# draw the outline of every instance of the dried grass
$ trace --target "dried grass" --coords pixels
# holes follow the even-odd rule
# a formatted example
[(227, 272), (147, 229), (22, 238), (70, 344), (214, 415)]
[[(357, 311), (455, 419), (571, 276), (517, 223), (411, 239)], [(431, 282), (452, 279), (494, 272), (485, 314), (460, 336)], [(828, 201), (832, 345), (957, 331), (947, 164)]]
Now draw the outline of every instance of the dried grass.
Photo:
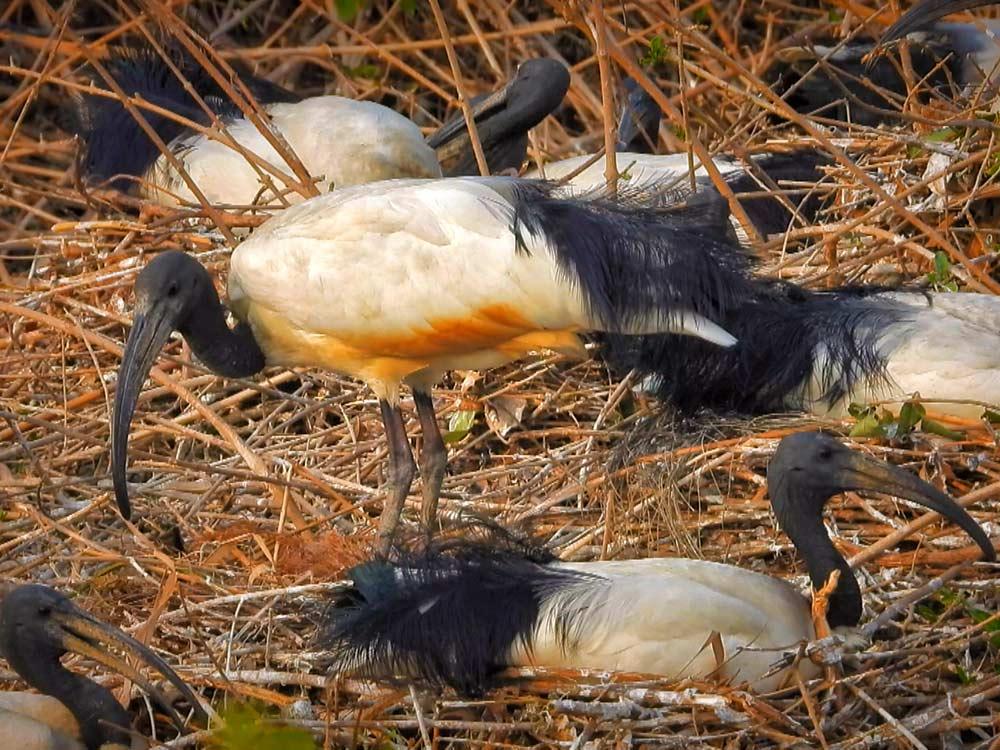
[[(995, 747), (1000, 711), (997, 647), (986, 644), (1000, 607), (993, 566), (953, 566), (974, 556), (965, 539), (934, 524), (897, 546), (898, 538), (922, 527), (912, 509), (884, 498), (837, 501), (827, 518), (840, 548), (866, 562), (859, 572), (866, 595), (866, 621), (942, 583), (968, 602), (938, 597), (936, 622), (905, 608), (833, 686), (815, 682), (776, 696), (752, 696), (737, 688), (619, 675), (520, 670), (518, 682), (476, 702), (442, 695), (417, 709), (408, 690), (326, 679), (322, 655), (312, 652), (313, 617), (342, 569), (366, 555), (370, 530), (380, 508), (385, 446), (372, 395), (356, 383), (321, 372), (273, 372), (255, 381), (218, 380), (190, 361), (176, 342), (141, 401), (133, 435), (135, 525), (124, 525), (114, 513), (108, 463), (110, 398), (131, 308), (130, 289), (142, 255), (173, 248), (196, 252), (222, 276), (233, 223), (255, 224), (260, 217), (206, 211), (161, 211), (118, 196), (81, 192), (73, 177), (74, 144), (64, 127), (69, 96), (87, 83), (80, 66), (103, 56), (103, 43), (149, 34), (182, 39), (219, 30), (203, 57), (218, 66), (235, 59), (302, 93), (334, 92), (386, 102), (430, 129), (457, 105), (456, 69), (467, 95), (492, 88), (526, 57), (559, 54), (574, 67), (566, 106), (532, 135), (532, 161), (601, 149), (606, 137), (600, 74), (586, 3), (458, 1), (441, 8), (458, 64), (452, 65), (429, 7), (407, 16), (397, 4), (344, 24), (326, 2), (79, 3), (72, 17), (34, 0), (11, 0), (1, 11), (1, 65), (0, 244), (0, 575), (4, 580), (44, 582), (75, 593), (83, 606), (157, 647), (214, 703), (245, 696), (284, 709), (301, 699), (310, 707), (295, 720), (332, 745), (433, 744), (476, 747), (697, 746), (722, 747)], [(651, 80), (670, 120), (661, 130), (661, 147), (679, 148), (683, 132), (696, 152), (750, 152), (811, 143), (838, 159), (829, 179), (838, 196), (821, 223), (759, 245), (768, 270), (807, 284), (921, 279), (938, 249), (947, 253), (963, 288), (1000, 292), (989, 198), (997, 196), (992, 117), (941, 98), (928, 105), (908, 102), (908, 121), (901, 128), (830, 130), (791, 111), (759, 77), (781, 44), (812, 28), (853, 34), (870, 9), (859, 2), (832, 2), (819, 9), (774, 0), (760, 3), (689, 4), (681, 27), (672, 3), (603, 4), (610, 70), (631, 72), (655, 34), (684, 54), (682, 97), (675, 65)], [(472, 433), (452, 448), (442, 504), (445, 515), (468, 509), (530, 527), (569, 559), (690, 554), (804, 581), (787, 539), (776, 529), (763, 492), (763, 466), (781, 435), (818, 425), (843, 433), (851, 425), (792, 416), (753, 420), (707, 417), (680, 423), (640, 400), (626, 418), (615, 404), (624, 392), (599, 363), (541, 357), (486, 373), (457, 373), (436, 392), (443, 420), (459, 409), (485, 409), (500, 396), (524, 400), (524, 420), (503, 438), (479, 415)], [(995, 537), (1000, 531), (1000, 451), (988, 426), (969, 423), (960, 442), (923, 434), (865, 449), (946, 485), (953, 495), (978, 499), (973, 511)], [(950, 144), (928, 144), (922, 137), (950, 117), (971, 124)], [(948, 191), (923, 171), (933, 150), (948, 152)], [(357, 77), (361, 65), (375, 66), (375, 79)], [(202, 740), (197, 734), (169, 744), (180, 748)], [(829, 9), (841, 9), (843, 22), (830, 24)], [(992, 615), (976, 624), (971, 607)]]

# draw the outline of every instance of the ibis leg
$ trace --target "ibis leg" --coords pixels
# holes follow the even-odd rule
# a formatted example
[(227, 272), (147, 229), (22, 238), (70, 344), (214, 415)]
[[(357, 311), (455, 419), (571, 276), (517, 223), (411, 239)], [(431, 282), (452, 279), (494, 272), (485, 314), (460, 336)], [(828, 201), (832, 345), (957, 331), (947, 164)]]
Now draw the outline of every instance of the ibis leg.
[(414, 401), (422, 432), (423, 444), (420, 454), (420, 468), (422, 483), (422, 518), (425, 530), (430, 537), (436, 529), (436, 516), (441, 487), (446, 470), (447, 452), (439, 427), (430, 393), (424, 391), (414, 390)]
[(379, 400), (380, 408), (389, 448), (389, 466), (390, 480), (389, 495), (385, 502), (379, 525), (377, 545), (377, 551), (383, 554), (387, 553), (391, 547), (405, 501), (410, 489), (416, 468), (407, 437), (403, 417), (398, 405), (393, 405), (384, 400)]

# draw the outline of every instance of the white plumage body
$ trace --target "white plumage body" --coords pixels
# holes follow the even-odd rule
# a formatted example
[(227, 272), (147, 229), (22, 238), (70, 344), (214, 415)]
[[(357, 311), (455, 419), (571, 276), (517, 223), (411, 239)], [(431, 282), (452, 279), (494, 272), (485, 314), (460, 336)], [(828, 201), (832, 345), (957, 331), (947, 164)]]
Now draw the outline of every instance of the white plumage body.
[(817, 353), (813, 376), (805, 390), (804, 402), (808, 411), (839, 416), (845, 415), (851, 402), (866, 403), (888, 399), (895, 408), (918, 392), (930, 410), (975, 420), (984, 412), (981, 404), (947, 402), (968, 400), (1000, 405), (1000, 297), (986, 294), (944, 292), (923, 294), (905, 293), (884, 293), (875, 298), (907, 308), (906, 319), (890, 325), (879, 334), (878, 346), (885, 358), (888, 384), (864, 378), (852, 392), (829, 408), (819, 397), (818, 375), (826, 365), (826, 352), (821, 348)]
[[(554, 567), (600, 578), (583, 578), (579, 583), (567, 585), (544, 602), (534, 633), (531, 652), (519, 644), (511, 649), (511, 666), (533, 665), (625, 671), (660, 674), (675, 678), (715, 678), (752, 683), (756, 690), (767, 691), (780, 687), (789, 678), (788, 669), (766, 679), (761, 679), (782, 656), (781, 652), (815, 636), (808, 603), (796, 589), (784, 581), (729, 565), (690, 559), (659, 558), (642, 560), (583, 563), (558, 563)], [(725, 651), (721, 665), (710, 641), (716, 631)], [(804, 677), (811, 677), (818, 670), (806, 659), (798, 666)], [(562, 621), (569, 621), (567, 638), (560, 638)]]
[[(619, 180), (629, 184), (643, 186), (652, 184), (666, 189), (676, 184), (678, 188), (686, 188), (692, 162), (696, 179), (710, 180), (707, 172), (695, 156), (691, 162), (687, 154), (656, 155), (628, 152), (616, 152), (615, 157), (616, 168), (619, 172)], [(602, 156), (567, 181), (566, 186), (574, 192), (583, 192), (604, 187), (606, 183), (605, 173), (606, 159)], [(526, 176), (530, 178), (544, 177), (549, 180), (560, 181), (594, 159), (593, 155), (588, 154), (569, 158), (545, 165), (542, 171), (532, 170)], [(728, 157), (720, 155), (712, 160), (724, 177), (743, 170), (743, 166)]]
[(72, 714), (61, 702), (50, 696), (33, 693), (12, 691), (0, 693), (0, 747), (12, 750), (85, 750), (79, 739), (79, 726)]
[[(434, 150), (426, 144), (418, 127), (405, 117), (382, 105), (335, 96), (320, 96), (293, 103), (277, 103), (265, 107), (271, 127), (284, 138), (317, 183), (316, 187), (321, 191), (401, 177), (438, 177), (442, 174)], [(261, 178), (260, 169), (226, 144), (195, 133), (177, 139), (168, 145), (210, 203), (241, 206), (274, 202), (276, 197)], [(147, 176), (143, 189), (146, 197), (173, 206), (179, 202), (198, 203), (188, 186), (165, 157), (160, 155)], [(237, 118), (225, 123), (229, 135), (246, 149), (294, 179), (294, 172), (256, 127), (247, 119)], [(290, 203), (301, 202), (302, 196), (295, 192), (288, 192), (284, 182), (264, 171)]]
[[(251, 325), (256, 339), (270, 363), (291, 366), (319, 366), (364, 379), (380, 397), (395, 403), (400, 382), (427, 387), (449, 369), (492, 367), (540, 349), (582, 352), (576, 332), (600, 326), (588, 312), (583, 290), (560, 267), (544, 238), (523, 233), (524, 248), (519, 249), (513, 227), (512, 182), (503, 178), (456, 178), (440, 180), (399, 180), (340, 190), (295, 206), (270, 219), (232, 254), (228, 293), (233, 310)], [(693, 314), (675, 316), (669, 324), (652, 311), (636, 330), (689, 332), (728, 345), (732, 338), (708, 320)]]

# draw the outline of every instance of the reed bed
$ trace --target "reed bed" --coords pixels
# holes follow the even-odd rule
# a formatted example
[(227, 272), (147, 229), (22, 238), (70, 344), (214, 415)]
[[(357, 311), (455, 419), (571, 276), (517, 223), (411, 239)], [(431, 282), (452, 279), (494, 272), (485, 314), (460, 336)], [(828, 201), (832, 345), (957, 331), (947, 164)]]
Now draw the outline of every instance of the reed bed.
[[(203, 54), (216, 66), (235, 61), (302, 94), (335, 93), (386, 103), (430, 130), (457, 109), (458, 98), (495, 88), (526, 58), (556, 55), (572, 67), (572, 84), (564, 106), (531, 135), (533, 163), (601, 149), (617, 108), (621, 75), (647, 75), (663, 92), (659, 150), (738, 154), (807, 146), (827, 151), (836, 161), (824, 182), (828, 207), (817, 224), (753, 242), (766, 271), (817, 288), (847, 282), (951, 284), (960, 289), (1000, 292), (1000, 256), (991, 208), (999, 191), (989, 94), (907, 98), (893, 126), (851, 125), (796, 113), (772, 90), (768, 73), (789, 47), (819, 33), (843, 40), (878, 31), (895, 14), (864, 24), (879, 6), (865, 2), (685, 3), (442, 1), (440, 25), (431, 3), (380, 0), (211, 2), (79, 2), (53, 7), (41, 0), (9, 0), (0, 17), (0, 580), (42, 582), (73, 593), (82, 606), (158, 649), (220, 711), (247, 699), (265, 714), (310, 731), (323, 746), (521, 748), (661, 747), (996, 748), (1000, 725), (1000, 603), (995, 566), (976, 564), (968, 540), (890, 499), (847, 496), (831, 503), (827, 522), (837, 544), (858, 566), (872, 647), (844, 657), (841, 675), (766, 696), (740, 688), (631, 675), (529, 670), (506, 673), (504, 687), (476, 698), (337, 678), (314, 643), (316, 621), (347, 567), (369, 555), (386, 454), (375, 400), (359, 383), (322, 372), (272, 370), (257, 380), (222, 380), (206, 372), (174, 341), (141, 398), (132, 440), (134, 524), (116, 515), (109, 472), (109, 410), (132, 303), (130, 288), (146, 257), (171, 247), (197, 253), (222, 279), (236, 230), (259, 223), (265, 211), (164, 210), (107, 190), (85, 190), (76, 178), (70, 102), (94, 80), (86, 70), (115, 44), (144, 38), (212, 41)], [(711, 414), (682, 419), (613, 376), (602, 363), (543, 355), (489, 372), (456, 372), (435, 392), (451, 444), (441, 509), (447, 519), (471, 510), (532, 532), (568, 560), (684, 555), (721, 561), (808, 583), (765, 498), (764, 467), (779, 438), (794, 431), (821, 428), (846, 436), (856, 423), (782, 415), (750, 420)], [(995, 425), (941, 419), (953, 432), (858, 439), (871, 454), (902, 464), (964, 499), (993, 536), (1000, 534), (1000, 453)], [(165, 741), (167, 747), (200, 747), (211, 740), (204, 732)], [(116, 675), (105, 677), (124, 699), (133, 693)], [(16, 678), (0, 664), (0, 687), (15, 688)], [(175, 736), (157, 716), (158, 741)]]

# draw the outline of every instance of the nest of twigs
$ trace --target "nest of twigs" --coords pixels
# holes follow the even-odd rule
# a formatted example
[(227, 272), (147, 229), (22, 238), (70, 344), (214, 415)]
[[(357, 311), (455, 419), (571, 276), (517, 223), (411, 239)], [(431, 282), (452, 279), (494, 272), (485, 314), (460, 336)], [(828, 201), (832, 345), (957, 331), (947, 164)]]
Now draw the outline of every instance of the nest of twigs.
[[(75, 143), (69, 129), (70, 100), (93, 80), (84, 67), (121, 41), (209, 37), (213, 53), (304, 94), (334, 93), (386, 103), (430, 130), (455, 110), (459, 83), (468, 95), (494, 88), (525, 58), (557, 55), (573, 68), (572, 85), (563, 107), (531, 135), (533, 163), (600, 149), (618, 106), (603, 95), (594, 29), (604, 28), (613, 97), (620, 77), (637, 66), (660, 85), (672, 104), (659, 133), (661, 152), (696, 148), (739, 155), (799, 146), (818, 148), (835, 158), (827, 180), (834, 192), (819, 223), (755, 242), (767, 271), (816, 288), (843, 282), (924, 282), (946, 259), (949, 277), (932, 280), (975, 291), (1000, 292), (989, 204), (998, 191), (992, 147), (996, 130), (976, 95), (909, 97), (891, 126), (852, 125), (798, 115), (773, 92), (767, 75), (786, 47), (815, 34), (842, 40), (878, 31), (890, 18), (864, 25), (872, 5), (837, 1), (804, 8), (791, 3), (637, 3), (443, 1), (443, 28), (425, 1), (77, 2), (55, 9), (40, 0), (10, 0), (0, 11), (0, 498), (0, 579), (46, 583), (77, 595), (81, 606), (153, 645), (218, 708), (245, 697), (274, 709), (330, 746), (621, 747), (632, 745), (729, 748), (778, 746), (995, 748), (1000, 718), (997, 567), (961, 564), (976, 555), (958, 532), (925, 522), (900, 502), (851, 496), (831, 503), (828, 524), (838, 546), (858, 563), (874, 645), (848, 660), (844, 675), (762, 697), (728, 686), (613, 675), (523, 670), (488, 698), (475, 700), (332, 678), (313, 646), (313, 617), (346, 568), (364, 558), (381, 505), (385, 446), (373, 396), (356, 382), (317, 371), (272, 371), (253, 381), (223, 380), (205, 372), (174, 342), (140, 401), (132, 441), (134, 526), (115, 514), (109, 471), (109, 413), (136, 273), (150, 255), (173, 247), (196, 253), (222, 278), (233, 242), (228, 226), (256, 219), (232, 215), (225, 230), (197, 210), (158, 211), (116, 193), (82, 190), (74, 176)], [(713, 414), (680, 422), (612, 377), (602, 364), (541, 355), (491, 372), (456, 372), (435, 392), (451, 445), (441, 509), (446, 517), (466, 509), (529, 529), (567, 560), (682, 555), (722, 561), (805, 583), (805, 578), (764, 497), (763, 469), (780, 436), (818, 426), (846, 435), (854, 424), (785, 415), (752, 421)], [(866, 451), (912, 468), (957, 496), (978, 498), (970, 509), (995, 537), (1000, 531), (1000, 450), (990, 424), (950, 420), (951, 437), (920, 433), (867, 441)], [(944, 122), (955, 122), (954, 138), (928, 139)], [(172, 747), (196, 745), (207, 738), (198, 734), (169, 742)], [(451, 45), (463, 80), (456, 81), (446, 52)], [(0, 667), (4, 688), (24, 687)]]

